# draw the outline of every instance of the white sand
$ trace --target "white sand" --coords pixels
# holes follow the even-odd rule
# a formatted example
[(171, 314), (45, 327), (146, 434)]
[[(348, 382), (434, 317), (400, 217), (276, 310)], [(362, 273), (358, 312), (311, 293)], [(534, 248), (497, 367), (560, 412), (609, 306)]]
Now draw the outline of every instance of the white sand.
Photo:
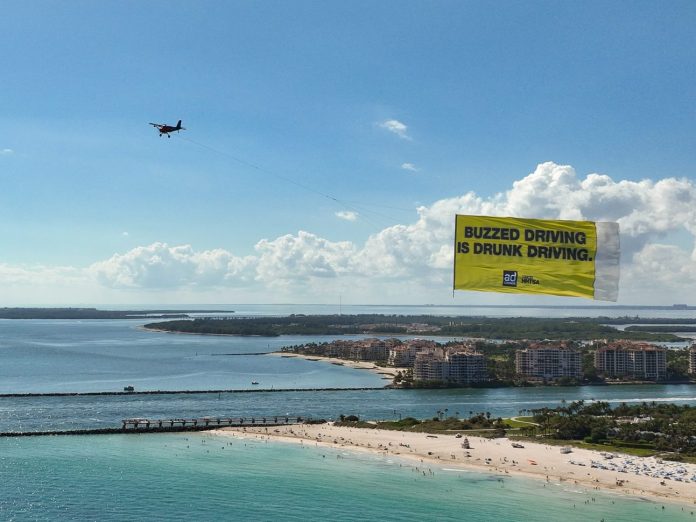
[(391, 383), (397, 372), (406, 370), (404, 368), (386, 367), (376, 366), (373, 362), (365, 361), (354, 361), (343, 359), (328, 357), (313, 355), (297, 354), (290, 352), (274, 352), (267, 355), (291, 358), (301, 358), (307, 360), (315, 360), (324, 363), (329, 363), (343, 366), (355, 369), (359, 369), (368, 370), (381, 375), (385, 380)]
[[(647, 476), (647, 468), (651, 474), (672, 472), (674, 476), (696, 476), (696, 465), (670, 462), (660, 462), (655, 459), (616, 454), (615, 458), (607, 460), (599, 452), (573, 448), (572, 453), (562, 455), (558, 446), (524, 442), (524, 448), (513, 448), (508, 438), (494, 439), (468, 437), (471, 449), (462, 449), (463, 438), (457, 438), (453, 435), (431, 435), (420, 433), (341, 427), (328, 424), (267, 427), (225, 428), (214, 432), (220, 435), (251, 438), (267, 438), (305, 444), (372, 451), (403, 457), (432, 465), (459, 467), (502, 474), (520, 474), (555, 483), (562, 482), (576, 483), (591, 488), (621, 492), (630, 495), (672, 500), (696, 505), (696, 482), (682, 482)], [(591, 468), (592, 460), (606, 467), (613, 466), (617, 470)], [(680, 468), (686, 470), (680, 475), (675, 470)], [(624, 468), (626, 473), (617, 471)], [(642, 474), (634, 473), (638, 469)]]

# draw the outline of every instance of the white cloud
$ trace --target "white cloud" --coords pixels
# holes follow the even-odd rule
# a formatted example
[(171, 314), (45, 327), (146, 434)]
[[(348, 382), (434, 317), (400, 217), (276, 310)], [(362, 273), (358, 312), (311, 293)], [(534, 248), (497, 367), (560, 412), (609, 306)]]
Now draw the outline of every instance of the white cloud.
[(350, 273), (353, 258), (356, 252), (356, 247), (349, 241), (333, 242), (304, 231), (299, 231), (296, 236), (290, 234), (271, 240), (260, 240), (255, 247), (259, 255), (256, 265), (256, 279), (270, 285), (278, 284), (303, 283), (308, 279), (315, 278), (329, 278)]
[(14, 153), (14, 150), (9, 148), (3, 148), (5, 149), (0, 149), (0, 155), (10, 155)]
[(54, 267), (40, 265), (26, 266), (21, 265), (15, 266), (4, 264), (0, 264), (0, 283), (4, 286), (18, 286), (33, 285), (37, 286), (68, 285), (82, 282), (85, 278), (84, 273), (80, 268), (58, 266)]
[[(538, 165), (533, 172), (514, 182), (508, 190), (485, 198), (472, 191), (417, 208), (418, 218), (412, 223), (394, 225), (372, 235), (361, 244), (349, 241), (332, 241), (306, 231), (258, 241), (253, 256), (237, 256), (224, 249), (197, 251), (188, 245), (170, 246), (163, 242), (139, 247), (95, 263), (83, 270), (69, 267), (15, 267), (0, 264), (0, 290), (23, 286), (92, 285), (96, 296), (108, 289), (188, 291), (188, 296), (245, 290), (257, 301), (323, 302), (339, 288), (345, 297), (358, 302), (442, 302), (451, 291), (451, 271), (454, 217), (457, 213), (507, 216), (618, 221), (621, 227), (622, 267), (620, 301), (629, 304), (691, 302), (696, 291), (696, 183), (685, 179), (670, 178), (637, 181), (615, 180), (604, 174), (589, 174), (582, 178), (569, 166), (549, 162)], [(484, 302), (511, 302), (509, 295), (460, 294), (463, 298)]]
[(125, 231), (123, 231), (121, 235), (124, 237), (128, 237), (129, 236), (129, 232)]
[(419, 169), (413, 163), (405, 162), (406, 163), (402, 163), (401, 168), (402, 169), (414, 172), (417, 172)]
[(386, 120), (378, 125), (381, 127), (395, 134), (403, 139), (411, 140), (411, 137), (407, 133), (408, 128), (406, 124), (394, 119)]
[(338, 218), (343, 220), (350, 221), (352, 222), (357, 220), (359, 214), (357, 212), (351, 211), (339, 211), (334, 214), (338, 217)]
[(199, 252), (194, 251), (190, 245), (172, 246), (159, 242), (143, 247), (137, 247), (123, 254), (116, 254), (106, 260), (95, 263), (88, 268), (90, 272), (100, 284), (108, 287), (121, 288), (171, 288), (193, 286), (205, 287), (219, 285), (232, 285), (244, 283), (253, 277), (249, 269), (252, 258), (237, 257), (222, 249), (217, 249)]

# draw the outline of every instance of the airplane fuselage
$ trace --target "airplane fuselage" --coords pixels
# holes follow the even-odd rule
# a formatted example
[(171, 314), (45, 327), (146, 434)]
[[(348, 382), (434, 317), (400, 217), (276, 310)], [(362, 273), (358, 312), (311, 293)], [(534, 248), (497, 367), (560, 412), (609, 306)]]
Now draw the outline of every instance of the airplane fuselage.
[(169, 134), (175, 131), (177, 132), (181, 130), (186, 130), (181, 125), (181, 120), (179, 120), (176, 126), (172, 126), (164, 124), (150, 123), (150, 124), (158, 129), (160, 137), (163, 135), (167, 135), (167, 137), (170, 137)]
[(167, 134), (168, 134), (171, 132), (179, 130), (176, 127), (168, 126), (165, 125), (159, 129), (160, 135)]

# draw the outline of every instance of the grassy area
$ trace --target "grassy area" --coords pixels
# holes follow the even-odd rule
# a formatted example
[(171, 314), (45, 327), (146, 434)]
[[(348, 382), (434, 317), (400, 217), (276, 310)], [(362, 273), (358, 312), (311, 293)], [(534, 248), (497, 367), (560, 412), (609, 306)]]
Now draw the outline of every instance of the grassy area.
[(511, 428), (523, 428), (533, 426), (537, 426), (537, 424), (533, 422), (533, 417), (529, 416), (518, 416), (518, 417), (502, 419), (505, 425)]
[(576, 447), (598, 451), (614, 453), (614, 452), (626, 454), (634, 456), (644, 457), (655, 456), (658, 452), (652, 448), (641, 448), (610, 444), (597, 444), (587, 443), (580, 441), (572, 441), (571, 445)]
[(566, 446), (602, 452), (617, 453), (621, 453), (629, 455), (643, 457), (656, 456), (659, 452), (653, 448), (644, 448), (627, 446), (618, 444), (602, 443), (588, 443), (578, 440), (564, 440), (539, 437), (540, 438), (520, 437), (522, 439), (532, 442), (541, 443), (554, 446)]
[(503, 432), (504, 425), (499, 425), (496, 420), (492, 420), (480, 415), (467, 420), (452, 418), (421, 420), (409, 417), (396, 421), (365, 422), (349, 416), (335, 423), (338, 426), (347, 426), (360, 428), (394, 430), (398, 431), (421, 432), (434, 434), (453, 435), (460, 433), (466, 435), (489, 437), (500, 436)]

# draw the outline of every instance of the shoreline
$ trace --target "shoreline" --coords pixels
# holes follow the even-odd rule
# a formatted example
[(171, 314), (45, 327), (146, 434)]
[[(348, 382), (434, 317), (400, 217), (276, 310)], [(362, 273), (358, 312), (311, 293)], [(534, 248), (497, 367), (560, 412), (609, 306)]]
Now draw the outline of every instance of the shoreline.
[(143, 325), (139, 325), (134, 328), (141, 331), (152, 332), (172, 334), (191, 335), (202, 336), (211, 336), (234, 337), (253, 337), (251, 338), (263, 337), (274, 338), (279, 336), (270, 337), (261, 335), (251, 334), (253, 335), (231, 334), (210, 333), (200, 332), (188, 332), (172, 330), (168, 330), (159, 328), (148, 328)]
[[(391, 380), (396, 376), (397, 372), (403, 372), (409, 368), (398, 367), (378, 366), (371, 361), (356, 361), (319, 355), (310, 355), (291, 352), (286, 352), (276, 351), (274, 352), (269, 352), (263, 355), (278, 356), (289, 358), (300, 358), (305, 360), (327, 362), (332, 364), (341, 365), (356, 369), (366, 369), (385, 376), (390, 376)], [(527, 386), (504, 385), (494, 386), (467, 386), (451, 387), (448, 389), (454, 389), (461, 388), (465, 389), (484, 388), (518, 388), (537, 387), (550, 388), (577, 387), (584, 386), (591, 387), (595, 386), (597, 387), (621, 385), (692, 385), (696, 384), (696, 380), (689, 380), (685, 381), (616, 381), (600, 382), (580, 383), (569, 385), (531, 383)], [(449, 387), (438, 387), (422, 388), (416, 387), (406, 388), (398, 386), (393, 387), (397, 389), (446, 389)]]
[(377, 366), (372, 361), (356, 361), (343, 359), (332, 357), (298, 354), (290, 352), (271, 352), (265, 355), (284, 357), (282, 358), (298, 358), (311, 361), (319, 361), (323, 362), (355, 369), (368, 370), (382, 376), (383, 379), (391, 382), (398, 372), (404, 370), (404, 368), (388, 367)]
[[(329, 423), (325, 424), (284, 426), (268, 428), (260, 427), (225, 428), (208, 432), (220, 436), (264, 439), (299, 444), (312, 444), (318, 447), (328, 447), (389, 455), (429, 465), (490, 473), (503, 476), (507, 474), (531, 478), (546, 483), (567, 483), (627, 496), (648, 498), (653, 501), (668, 501), (696, 508), (696, 483), (682, 482), (591, 467), (592, 460), (604, 464), (608, 462), (598, 451), (574, 448), (570, 454), (560, 454), (560, 447), (525, 441), (522, 448), (512, 448), (509, 438), (489, 439), (469, 436), (470, 449), (462, 449), (461, 444), (464, 439), (448, 435), (348, 427), (339, 427)], [(689, 477), (696, 476), (696, 465), (662, 461), (653, 457), (637, 457), (614, 453), (616, 464), (630, 462), (656, 470), (687, 469)]]

